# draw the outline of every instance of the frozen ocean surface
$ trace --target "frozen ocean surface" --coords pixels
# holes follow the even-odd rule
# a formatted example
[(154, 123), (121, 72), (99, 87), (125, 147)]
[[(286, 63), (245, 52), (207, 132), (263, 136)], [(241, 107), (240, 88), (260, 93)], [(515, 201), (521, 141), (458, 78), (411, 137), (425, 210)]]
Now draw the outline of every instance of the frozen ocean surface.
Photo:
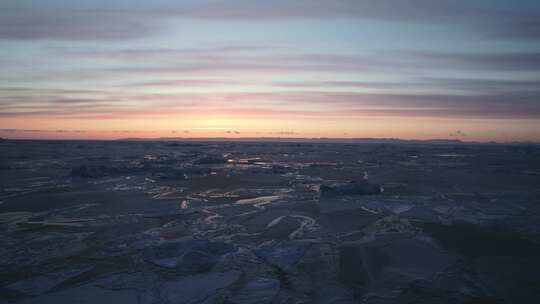
[(444, 143), (360, 143), (170, 142), (123, 141), (101, 142), (67, 141), (2, 141), (0, 147), (0, 303), (392, 303), (537, 303), (540, 298), (540, 147), (531, 145), (503, 145)]

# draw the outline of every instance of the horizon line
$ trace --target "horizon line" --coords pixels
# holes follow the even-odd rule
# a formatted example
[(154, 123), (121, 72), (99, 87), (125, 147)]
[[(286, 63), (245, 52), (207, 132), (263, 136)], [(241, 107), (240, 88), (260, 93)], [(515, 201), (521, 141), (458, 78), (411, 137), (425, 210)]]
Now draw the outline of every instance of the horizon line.
[(14, 138), (0, 137), (2, 141), (87, 141), (128, 142), (168, 142), (195, 141), (206, 142), (204, 141), (227, 142), (258, 141), (263, 142), (325, 142), (323, 141), (338, 143), (357, 143), (368, 142), (375, 143), (379, 142), (384, 143), (444, 143), (467, 144), (527, 144), (540, 145), (540, 141), (498, 141), (494, 140), (486, 141), (468, 141), (460, 139), (437, 138), (423, 139), (409, 139), (386, 137), (345, 138), (333, 137), (158, 137), (154, 138), (150, 137), (106, 138), (91, 138), (87, 139), (77, 138)]

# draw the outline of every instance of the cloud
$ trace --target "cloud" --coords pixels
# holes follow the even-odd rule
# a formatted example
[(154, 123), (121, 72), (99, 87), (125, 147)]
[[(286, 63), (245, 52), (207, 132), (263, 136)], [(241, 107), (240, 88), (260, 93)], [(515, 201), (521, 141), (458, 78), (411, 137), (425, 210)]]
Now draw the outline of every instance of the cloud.
[(425, 0), (396, 1), (390, 0), (339, 0), (335, 1), (317, 0), (299, 0), (295, 1), (279, 0), (272, 1), (254, 0), (242, 0), (220, 1), (210, 0), (188, 1), (160, 0), (149, 1), (139, 0), (124, 1), (86, 0), (73, 1), (61, 0), (2, 0), (0, 4), (0, 39), (21, 40), (47, 39), (54, 40), (108, 40), (131, 39), (152, 35), (167, 27), (164, 20), (173, 19), (187, 20), (191, 19), (216, 20), (224, 22), (250, 21), (259, 22), (312, 19), (362, 19), (425, 24), (445, 24), (460, 27), (480, 33), (487, 37), (513, 39), (531, 39), (540, 35), (540, 13), (537, 7), (523, 2), (516, 5), (494, 5), (490, 2), (441, 0), (437, 1)]
[(127, 134), (134, 133), (143, 133), (148, 132), (150, 131), (134, 130), (114, 130), (110, 132), (115, 133), (123, 133)]
[(463, 131), (459, 130), (456, 130), (456, 131), (449, 134), (450, 137), (465, 137), (466, 135)]
[(105, 40), (131, 39), (143, 37), (155, 32), (158, 27), (158, 20), (146, 21), (142, 16), (124, 11), (118, 11), (104, 3), (93, 5), (88, 1), (74, 2), (70, 1), (32, 0), (2, 0), (0, 4), (0, 39), (15, 40)]
[(240, 82), (222, 80), (202, 79), (180, 79), (178, 80), (161, 80), (157, 81), (141, 82), (130, 84), (127, 86), (134, 87), (193, 87), (198, 87), (221, 86), (235, 84), (243, 84)]
[[(315, 86), (388, 89), (423, 87), (432, 87), (443, 84), (441, 80), (428, 79), (429, 75), (467, 75), (474, 80), (474, 75), (485, 73), (491, 77), (491, 73), (501, 80), (510, 78), (519, 81), (515, 73), (522, 73), (527, 76), (531, 88), (538, 79), (529, 74), (540, 72), (540, 52), (534, 51), (463, 52), (437, 51), (421, 49), (364, 51), (356, 54), (338, 53), (313, 53), (295, 49), (281, 49), (275, 50), (271, 47), (241, 46), (230, 46), (215, 48), (183, 48), (171, 49), (124, 48), (90, 49), (73, 47), (52, 49), (52, 56), (59, 56), (63, 61), (67, 57), (76, 56), (75, 60), (86, 60), (97, 62), (91, 66), (81, 65), (68, 70), (50, 66), (45, 69), (32, 69), (32, 83), (60, 82), (78, 84), (82, 81), (102, 82), (102, 90), (109, 87), (111, 82), (117, 83), (124, 78), (126, 83), (117, 85), (114, 89), (119, 90), (126, 87), (171, 88), (213, 87), (240, 85), (256, 85), (255, 80), (248, 82), (240, 80), (234, 76), (249, 73), (253, 76), (272, 76), (279, 80), (285, 72), (303, 76), (316, 74), (329, 79), (318, 81), (275, 82), (272, 86), (306, 88)], [(399, 76), (399, 81), (387, 81), (383, 82), (350, 80), (352, 74), (357, 76), (368, 75), (375, 79), (379, 78), (384, 79), (391, 75)], [(30, 78), (26, 73), (15, 73), (9, 77), (20, 82), (28, 82)], [(64, 88), (64, 94), (77, 93)], [(104, 59), (113, 61), (105, 64), (99, 60)], [(331, 80), (338, 75), (344, 80)], [(146, 54), (151, 54), (151, 58), (143, 59)], [(180, 77), (189, 74), (189, 78)], [(42, 94), (48, 91), (40, 89)], [(27, 85), (27, 92), (32, 91)], [(11, 86), (12, 91), (18, 87)], [(100, 92), (106, 94), (112, 92)]]
[(375, 82), (363, 81), (301, 81), (277, 82), (268, 84), (279, 88), (300, 89), (319, 89), (324, 88), (329, 89), (365, 89), (386, 91), (391, 90), (423, 90), (427, 89), (434, 90), (452, 91), (457, 90), (475, 92), (475, 94), (493, 92), (491, 93), (509, 92), (540, 91), (540, 80), (502, 79), (466, 78), (422, 77), (410, 77), (410, 79), (403, 81), (379, 81)]
[(235, 21), (239, 20), (266, 21), (274, 21), (312, 19), (332, 19), (337, 18), (379, 20), (394, 22), (400, 22), (426, 24), (445, 24), (479, 32), (488, 37), (518, 39), (529, 39), (540, 36), (540, 11), (537, 6), (524, 3), (510, 6), (494, 5), (490, 2), (438, 0), (411, 0), (405, 1), (383, 0), (339, 0), (335, 1), (317, 0), (299, 0), (295, 1), (281, 0), (270, 1), (258, 0), (237, 0), (235, 1), (201, 1), (179, 5), (170, 4), (163, 6), (157, 1), (156, 6), (161, 6), (158, 10), (177, 17)]
[(217, 59), (221, 56), (253, 54), (254, 53), (263, 53), (271, 50), (274, 51), (280, 50), (280, 47), (274, 46), (270, 47), (253, 45), (235, 45), (233, 46), (209, 47), (173, 48), (100, 48), (95, 47), (91, 48), (87, 47), (83, 48), (77, 47), (49, 47), (50, 50), (62, 55), (74, 58), (95, 58), (124, 60), (129, 61), (139, 59), (160, 59), (164, 58), (173, 59), (179, 59), (185, 57), (189, 57), (190, 59), (211, 60)]
[[(134, 48), (106, 49), (55, 48), (54, 52), (76, 56), (104, 56), (115, 61), (114, 67), (86, 68), (64, 71), (66, 79), (61, 88), (55, 88), (56, 79), (47, 85), (0, 86), (0, 117), (46, 117), (80, 119), (121, 119), (175, 115), (181, 116), (213, 114), (254, 117), (323, 117), (402, 116), (490, 118), (540, 118), (540, 80), (530, 75), (540, 71), (540, 52), (443, 52), (430, 50), (384, 51), (369, 54), (307, 53), (283, 49), (275, 54), (264, 47), (248, 46), (230, 46), (216, 48), (157, 49)], [(312, 75), (317, 72), (316, 80), (277, 81), (287, 71)], [(93, 74), (97, 82), (87, 88), (78, 89), (80, 76)], [(372, 79), (382, 76), (380, 81), (334, 80), (350, 78), (350, 74), (358, 75), (369, 72)], [(141, 65), (133, 58), (153, 53), (154, 59)], [(236, 77), (230, 71), (248, 71), (249, 78)], [(384, 80), (386, 75), (405, 77), (405, 81)], [(487, 78), (473, 78), (476, 72), (485, 74)], [(61, 74), (47, 71), (50, 79)], [(67, 84), (72, 77), (78, 85), (72, 86)], [(264, 78), (253, 77), (256, 72), (261, 72)], [(180, 78), (189, 71), (190, 79)], [(168, 60), (182, 54), (181, 59)], [(437, 77), (428, 75), (454, 75)], [(455, 75), (472, 75), (461, 78)], [(116, 81), (114, 85), (109, 84), (111, 79)]]
[(281, 115), (289, 117), (359, 117), (368, 115), (389, 116), (458, 117), (484, 118), (501, 117), (540, 118), (540, 110), (538, 103), (540, 92), (525, 92), (489, 94), (441, 94), (378, 93), (330, 91), (286, 91), (232, 92), (189, 94), (126, 94), (116, 99), (112, 97), (82, 102), (78, 98), (72, 103), (60, 97), (48, 96), (49, 100), (43, 97), (26, 99), (24, 103), (0, 99), (0, 117), (47, 117), (85, 119), (123, 119), (147, 117), (185, 116), (207, 114), (215, 114), (238, 117), (273, 117)]
[(506, 92), (511, 92), (540, 91), (540, 79), (535, 80), (531, 79), (514, 79), (472, 78), (461, 78), (427, 77), (422, 77), (418, 83), (413, 82), (412, 85), (417, 86), (425, 86), (446, 89), (457, 89), (466, 90), (478, 93), (479, 92), (491, 92), (495, 93)]
[(417, 50), (415, 51), (391, 51), (396, 55), (405, 56), (401, 58), (416, 59), (419, 64), (423, 64), (435, 69), (441, 67), (446, 68), (456, 66), (461, 69), (476, 69), (506, 71), (540, 71), (540, 52), (525, 52), (521, 51), (511, 52), (484, 52), (468, 53), (428, 51)]
[[(218, 75), (238, 71), (243, 71), (253, 73), (270, 73), (274, 74), (287, 72), (304, 73), (351, 73), (366, 72), (382, 74), (389, 73), (422, 73), (429, 70), (441, 72), (466, 72), (470, 73), (489, 72), (538, 72), (540, 68), (540, 52), (531, 51), (509, 52), (446, 52), (427, 50), (381, 50), (353, 55), (349, 54), (331, 53), (287, 52), (275, 52), (271, 54), (254, 52), (247, 56), (241, 52), (233, 52), (225, 54), (215, 50), (209, 49), (206, 55), (194, 54), (181, 56), (173, 60), (168, 58), (170, 50), (164, 50), (165, 55), (159, 57), (157, 49), (152, 51), (156, 54), (151, 64), (140, 65), (127, 57), (119, 55), (114, 55), (114, 51), (109, 51), (111, 58), (118, 61), (122, 65), (98, 70), (88, 70), (80, 71), (86, 74), (94, 72), (100, 76), (123, 75), (176, 75), (186, 73), (193, 75)], [(205, 85), (203, 79), (192, 79), (192, 81), (172, 80), (164, 80), (139, 83), (144, 86)], [(206, 80), (207, 84), (219, 85), (221, 81), (213, 80)], [(232, 84), (230, 80), (222, 79), (220, 84)], [(362, 83), (352, 84), (348, 84), (358, 86)], [(89, 54), (90, 58), (94, 55)]]
[(71, 130), (59, 129), (55, 130), (35, 129), (0, 129), (0, 132), (19, 133), (42, 133), (46, 132), (55, 133), (85, 133), (88, 131), (84, 130)]
[(270, 132), (267, 134), (282, 135), (295, 135), (299, 134), (299, 133), (292, 131), (281, 131), (277, 132)]

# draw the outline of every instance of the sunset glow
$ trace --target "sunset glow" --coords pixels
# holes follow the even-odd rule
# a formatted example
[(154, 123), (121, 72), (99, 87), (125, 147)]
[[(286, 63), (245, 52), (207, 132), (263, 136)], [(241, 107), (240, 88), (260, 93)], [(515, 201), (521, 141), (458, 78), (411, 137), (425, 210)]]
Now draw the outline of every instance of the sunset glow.
[(447, 138), (475, 141), (540, 141), (540, 51), (538, 22), (540, 11), (534, 1), (520, 1), (514, 5), (504, 5), (504, 1), (443, 1), (382, 1), (222, 1), (120, 1), (7, 0), (0, 2), (0, 137), (11, 138), (92, 139), (190, 137), (398, 138), (411, 139)]

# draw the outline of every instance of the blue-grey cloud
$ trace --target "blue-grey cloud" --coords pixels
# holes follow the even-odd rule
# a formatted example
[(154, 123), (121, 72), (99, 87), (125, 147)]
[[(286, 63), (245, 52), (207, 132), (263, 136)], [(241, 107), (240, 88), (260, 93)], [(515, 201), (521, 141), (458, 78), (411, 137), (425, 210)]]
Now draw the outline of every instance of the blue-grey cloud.
[(417, 50), (415, 51), (390, 51), (396, 55), (400, 55), (402, 59), (415, 59), (415, 64), (424, 65), (433, 69), (455, 67), (458, 69), (479, 69), (488, 70), (511, 71), (540, 71), (540, 52), (526, 52), (522, 51), (504, 52), (455, 52), (427, 51)]
[(151, 1), (136, 0), (128, 1), (81, 0), (77, 1), (55, 0), (3, 0), (0, 4), (0, 39), (24, 40), (39, 39), (83, 40), (94, 39), (130, 39), (152, 34), (166, 26), (161, 21), (167, 18), (225, 20), (229, 21), (246, 20), (259, 21), (336, 18), (371, 19), (400, 22), (448, 24), (481, 33), (489, 37), (499, 38), (524, 39), (538, 38), (540, 34), (540, 11), (534, 2), (520, 1), (512, 5), (498, 5), (490, 1), (411, 0), (407, 1), (381, 0), (299, 0), (295, 1), (279, 0), (272, 1), (248, 0), (214, 1), (210, 0), (190, 1), (157, 0)]
[(411, 77), (411, 79), (404, 81), (340, 81), (331, 80), (327, 81), (300, 81), (276, 82), (269, 84), (280, 88), (297, 89), (318, 89), (323, 88), (346, 89), (397, 90), (412, 90), (453, 91), (461, 91), (495, 95), (496, 94), (515, 92), (540, 92), (540, 79), (536, 80), (504, 79), (468, 78), (421, 77)]
[(109, 4), (89, 1), (37, 0), (2, 0), (0, 4), (0, 39), (17, 40), (37, 40), (41, 39), (52, 40), (107, 40), (132, 39), (148, 35), (156, 30), (158, 26), (158, 20), (145, 20), (144, 16), (127, 11), (116, 10)]
[[(242, 70), (251, 71), (296, 71), (321, 72), (390, 71), (403, 70), (412, 71), (422, 69), (456, 71), (536, 72), (540, 71), (540, 52), (535, 51), (491, 52), (451, 52), (420, 50), (382, 50), (375, 52), (355, 55), (334, 53), (279, 52), (271, 54), (252, 52), (247, 56), (242, 51), (225, 53), (214, 49), (208, 49), (193, 53), (178, 49), (173, 53), (184, 54), (171, 60), (167, 57), (174, 51), (168, 49), (162, 50), (164, 55), (160, 56), (160, 50), (156, 49), (151, 50), (157, 64), (143, 66), (134, 64), (131, 57), (123, 54), (137, 54), (149, 51), (144, 49), (138, 50), (110, 50), (97, 56), (107, 54), (107, 58), (130, 64), (121, 67), (111, 68), (107, 72), (160, 73), (175, 73)], [(89, 57), (93, 57), (96, 53), (87, 53)]]

